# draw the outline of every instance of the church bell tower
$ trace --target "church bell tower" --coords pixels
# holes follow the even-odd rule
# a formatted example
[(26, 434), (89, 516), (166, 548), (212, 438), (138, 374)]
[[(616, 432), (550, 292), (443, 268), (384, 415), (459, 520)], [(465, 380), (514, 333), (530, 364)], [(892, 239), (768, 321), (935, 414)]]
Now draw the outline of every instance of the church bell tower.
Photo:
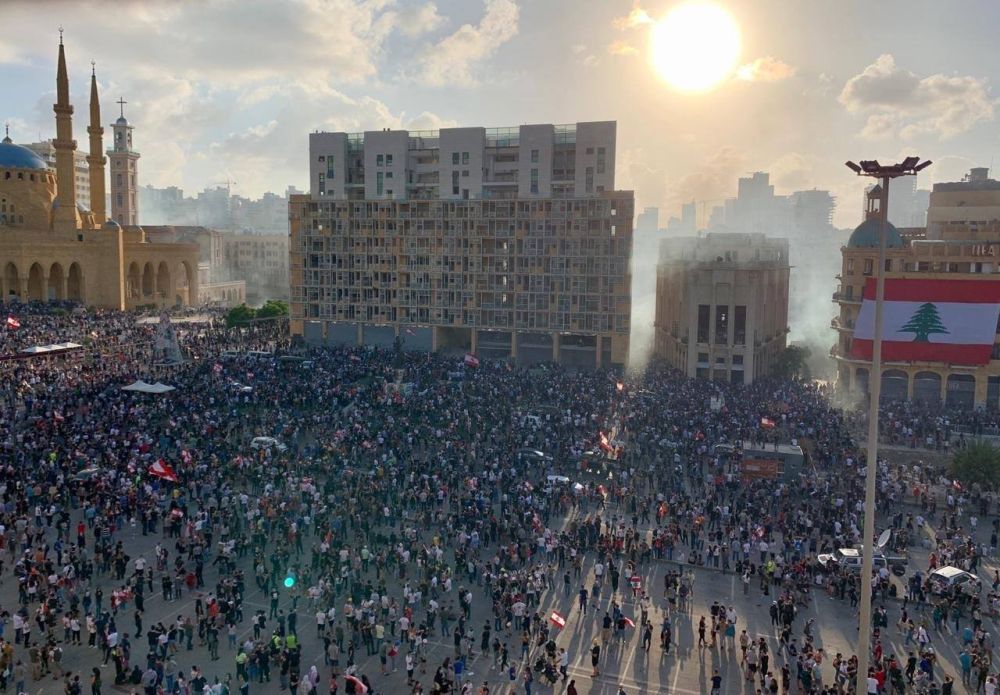
[(112, 126), (113, 134), (112, 148), (107, 151), (110, 163), (111, 217), (123, 227), (138, 225), (137, 184), (137, 164), (140, 154), (133, 149), (133, 128), (124, 116), (124, 106), (128, 103), (123, 99), (119, 99), (120, 116)]

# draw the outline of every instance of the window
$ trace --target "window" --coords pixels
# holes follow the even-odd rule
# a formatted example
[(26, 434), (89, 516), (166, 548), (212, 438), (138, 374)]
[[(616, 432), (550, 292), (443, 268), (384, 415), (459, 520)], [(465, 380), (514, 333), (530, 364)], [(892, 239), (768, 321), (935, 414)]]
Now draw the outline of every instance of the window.
[(457, 165), (459, 164), (459, 160), (460, 154), (457, 152), (453, 152), (452, 155), (452, 163), (453, 165)]
[(463, 170), (461, 174), (463, 178), (468, 177), (469, 175), (469, 170)]
[[(735, 305), (734, 326), (734, 345), (745, 345), (746, 329), (746, 305)], [(742, 357), (740, 359), (742, 364)], [(735, 357), (734, 362), (735, 365)]]
[(376, 196), (382, 196), (384, 192), (384, 173), (380, 171), (376, 175)]
[(890, 259), (885, 259), (885, 263), (884, 270), (887, 272), (891, 272), (892, 268), (892, 260)]
[(744, 363), (744, 355), (732, 355), (732, 363), (734, 367), (738, 365), (742, 366)]
[(594, 167), (586, 167), (586, 176), (585, 189), (587, 193), (592, 193), (594, 188)]
[(531, 152), (531, 163), (538, 163), (539, 159), (539, 150), (537, 149), (532, 149)]
[(605, 148), (600, 146), (597, 150), (597, 174), (604, 174), (605, 172), (606, 161), (605, 156)]
[(536, 194), (539, 192), (538, 179), (538, 168), (533, 168), (530, 172), (530, 191), (532, 194)]
[(706, 304), (702, 304), (698, 306), (698, 319), (697, 342), (702, 343), (707, 343), (709, 334), (710, 310), (710, 306)]
[(391, 171), (387, 172), (386, 173), (386, 178), (389, 179), (393, 178), (393, 172)]
[(728, 306), (717, 305), (715, 309), (716, 314), (715, 319), (715, 344), (724, 345), (728, 345), (728, 327), (729, 317)]
[(386, 164), (386, 166), (392, 166), (393, 164), (393, 155), (391, 154), (387, 154), (385, 158)]
[(318, 157), (318, 161), (321, 162), (325, 162), (326, 158), (324, 155), (319, 155)]
[(468, 165), (469, 163), (469, 153), (467, 152), (462, 152), (462, 164), (464, 165)]
[(873, 271), (873, 259), (864, 259), (864, 275), (868, 276), (872, 275)]
[(384, 155), (382, 154), (378, 154), (376, 160), (377, 166), (379, 166), (380, 167), (384, 165)]
[[(456, 169), (456, 171), (452, 171), (452, 195), (459, 195), (459, 173)], [(457, 152), (455, 156), (457, 157)]]
[(704, 352), (699, 352), (697, 355), (697, 361), (700, 363), (707, 363), (709, 359), (708, 353)]
[(117, 176), (116, 180), (117, 182), (117, 186), (121, 187), (123, 184), (123, 175), (119, 173)]
[(854, 259), (852, 258), (853, 259), (848, 259), (847, 266), (847, 274), (852, 274), (854, 271)]
[(592, 147), (588, 147), (585, 151), (587, 155), (593, 155), (594, 153), (594, 148)]
[(320, 195), (325, 195), (325, 176), (322, 172), (318, 176), (318, 190)]

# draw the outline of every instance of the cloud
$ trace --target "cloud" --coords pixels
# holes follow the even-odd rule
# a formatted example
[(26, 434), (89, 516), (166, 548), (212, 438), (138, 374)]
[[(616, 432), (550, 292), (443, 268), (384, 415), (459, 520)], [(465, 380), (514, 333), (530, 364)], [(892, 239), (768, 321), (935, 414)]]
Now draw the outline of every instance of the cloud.
[(424, 111), (414, 118), (405, 123), (405, 128), (409, 130), (440, 130), (441, 128), (458, 127), (458, 121), (451, 119), (443, 119), (438, 115), (428, 111)]
[(613, 26), (619, 30), (629, 30), (644, 25), (653, 23), (653, 21), (648, 12), (636, 5), (626, 16), (617, 18), (613, 21)]
[(774, 82), (786, 79), (795, 74), (795, 69), (790, 65), (774, 57), (766, 56), (757, 59), (738, 68), (736, 75), (738, 79), (749, 82)]
[(608, 45), (607, 50), (611, 55), (621, 55), (625, 56), (638, 54), (639, 50), (627, 42), (621, 40), (617, 40)]
[(409, 37), (419, 36), (430, 32), (444, 25), (446, 20), (439, 14), (437, 6), (432, 2), (428, 2), (422, 5), (405, 9), (398, 13), (399, 25), (400, 32)]
[(923, 77), (897, 66), (892, 54), (883, 54), (873, 63), (847, 81), (838, 99), (852, 113), (868, 114), (868, 119), (861, 134), (871, 137), (884, 137), (897, 131), (905, 139), (926, 133), (944, 139), (966, 132), (980, 122), (993, 120), (996, 101), (991, 95), (987, 79), (970, 76), (935, 74)]
[(519, 7), (513, 0), (485, 0), (485, 11), (479, 25), (465, 24), (436, 43), (425, 47), (417, 59), (418, 65), (415, 77), (425, 84), (432, 86), (473, 86), (477, 83), (475, 72), (481, 62), (489, 58), (505, 43), (518, 33)]
[(768, 166), (766, 170), (770, 173), (770, 181), (780, 190), (800, 190), (812, 185), (814, 181), (814, 168), (812, 158), (794, 151), (782, 155)]
[(693, 201), (706, 202), (710, 207), (733, 195), (738, 177), (746, 171), (746, 153), (733, 147), (724, 147), (690, 173), (682, 177), (675, 183), (670, 186), (671, 201), (678, 209), (682, 203)]

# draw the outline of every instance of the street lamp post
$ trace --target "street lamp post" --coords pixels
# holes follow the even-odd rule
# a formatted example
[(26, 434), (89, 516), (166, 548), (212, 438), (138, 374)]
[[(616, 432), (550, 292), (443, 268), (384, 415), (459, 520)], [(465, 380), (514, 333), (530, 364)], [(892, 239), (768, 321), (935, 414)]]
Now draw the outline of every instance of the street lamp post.
[(870, 655), (872, 596), (872, 581), (874, 550), (874, 533), (878, 440), (878, 416), (881, 382), (881, 356), (888, 214), (888, 190), (891, 179), (903, 176), (914, 175), (931, 164), (930, 160), (920, 163), (919, 157), (911, 156), (900, 163), (892, 165), (881, 165), (877, 160), (861, 161), (859, 165), (849, 161), (845, 165), (858, 175), (879, 179), (881, 183), (878, 263), (876, 270), (876, 292), (872, 360), (868, 378), (869, 396), (868, 435), (866, 461), (863, 550), (861, 601), (859, 620), (858, 667), (855, 692), (859, 695), (868, 693), (868, 674)]

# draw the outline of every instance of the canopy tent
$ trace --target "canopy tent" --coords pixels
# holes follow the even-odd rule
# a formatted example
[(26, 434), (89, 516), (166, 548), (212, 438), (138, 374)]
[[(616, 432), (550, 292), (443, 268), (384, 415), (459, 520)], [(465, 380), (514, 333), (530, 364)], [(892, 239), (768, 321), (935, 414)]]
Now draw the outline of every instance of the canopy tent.
[(122, 388), (122, 390), (152, 394), (161, 394), (175, 390), (175, 387), (158, 382), (154, 384), (150, 384), (140, 380)]

